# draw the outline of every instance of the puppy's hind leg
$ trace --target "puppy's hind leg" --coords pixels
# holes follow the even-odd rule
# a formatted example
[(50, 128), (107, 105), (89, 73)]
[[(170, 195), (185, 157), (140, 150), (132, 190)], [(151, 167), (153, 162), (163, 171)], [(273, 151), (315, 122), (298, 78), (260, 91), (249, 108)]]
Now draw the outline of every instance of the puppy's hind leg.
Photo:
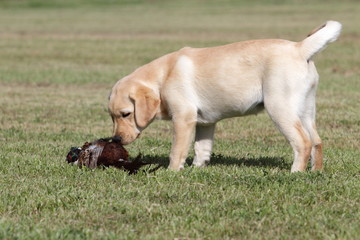
[(265, 103), (266, 110), (269, 114), (271, 118), (279, 129), (290, 143), (293, 149), (294, 153), (294, 161), (290, 172), (305, 171), (310, 157), (312, 146), (311, 140), (307, 131), (303, 125), (300, 119), (297, 115), (295, 110), (290, 107), (292, 106), (282, 107), (277, 106), (267, 107)]
[(193, 163), (194, 166), (198, 167), (202, 167), (207, 165), (210, 161), (210, 157), (212, 149), (213, 144), (213, 140), (215, 128), (215, 124), (210, 124), (212, 125), (204, 125), (206, 126), (198, 125), (196, 126), (195, 145), (195, 157)]
[(311, 139), (312, 145), (311, 158), (311, 162), (312, 170), (322, 170), (323, 166), (322, 142), (316, 129), (315, 116), (316, 112), (315, 101), (315, 94), (312, 95), (314, 96), (310, 96), (307, 100), (307, 112), (305, 113), (305, 117), (303, 121), (304, 125), (309, 133)]
[(311, 126), (310, 134), (311, 134), (312, 141), (313, 147), (312, 145), (311, 158), (311, 162), (312, 170), (322, 170), (323, 168), (323, 157), (322, 146), (322, 142), (316, 130), (315, 124), (314, 122)]

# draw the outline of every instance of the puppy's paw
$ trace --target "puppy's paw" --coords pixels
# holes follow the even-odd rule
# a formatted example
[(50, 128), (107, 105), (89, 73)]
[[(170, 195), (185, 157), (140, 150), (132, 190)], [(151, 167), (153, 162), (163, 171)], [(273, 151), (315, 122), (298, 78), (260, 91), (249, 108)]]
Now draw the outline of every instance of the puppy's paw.
[(169, 169), (173, 171), (180, 171), (184, 169), (184, 165), (183, 164), (178, 166), (174, 165), (175, 164), (170, 164), (168, 168)]
[(209, 164), (210, 160), (201, 160), (197, 158), (195, 158), (192, 164), (192, 166), (197, 167), (205, 167)]

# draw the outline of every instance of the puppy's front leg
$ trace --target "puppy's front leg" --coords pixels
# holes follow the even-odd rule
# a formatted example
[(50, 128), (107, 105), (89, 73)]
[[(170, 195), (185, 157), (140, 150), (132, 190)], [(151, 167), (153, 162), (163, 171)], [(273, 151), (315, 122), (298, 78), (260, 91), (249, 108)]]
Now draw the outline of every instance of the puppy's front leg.
[(213, 125), (208, 125), (204, 126), (198, 125), (196, 126), (195, 145), (195, 157), (193, 163), (194, 166), (198, 167), (202, 167), (207, 165), (210, 161), (210, 157), (212, 149), (213, 144), (213, 140), (215, 128), (215, 124), (211, 124)]
[(193, 135), (196, 123), (193, 117), (182, 117), (176, 116), (173, 121), (174, 125), (174, 134), (172, 146), (170, 156), (170, 162), (169, 169), (177, 171), (183, 169), (186, 158), (187, 157), (190, 145), (193, 139)]

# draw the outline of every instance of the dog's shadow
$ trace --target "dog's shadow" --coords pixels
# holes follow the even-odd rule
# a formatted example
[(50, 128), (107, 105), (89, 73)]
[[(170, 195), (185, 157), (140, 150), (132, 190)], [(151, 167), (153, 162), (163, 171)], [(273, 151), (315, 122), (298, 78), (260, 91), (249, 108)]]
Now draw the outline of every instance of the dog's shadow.
[[(291, 163), (285, 161), (284, 158), (278, 157), (265, 157), (243, 158), (235, 158), (227, 156), (224, 156), (220, 154), (212, 154), (210, 161), (209, 166), (221, 165), (230, 166), (237, 166), (241, 167), (245, 166), (248, 167), (271, 168), (286, 169), (290, 169)], [(142, 161), (147, 163), (152, 164), (158, 165), (157, 169), (162, 168), (167, 168), (168, 164), (169, 164), (169, 160), (168, 156), (145, 155), (141, 157)], [(194, 158), (187, 158), (186, 163), (191, 166)]]

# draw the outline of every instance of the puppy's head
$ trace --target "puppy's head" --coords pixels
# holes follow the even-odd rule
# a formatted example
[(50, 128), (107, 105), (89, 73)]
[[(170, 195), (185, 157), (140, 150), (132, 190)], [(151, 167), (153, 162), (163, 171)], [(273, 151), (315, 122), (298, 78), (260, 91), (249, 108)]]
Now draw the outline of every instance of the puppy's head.
[(111, 92), (109, 99), (109, 112), (113, 122), (113, 135), (121, 138), (121, 143), (125, 145), (132, 142), (140, 135), (141, 131), (149, 125), (154, 118), (158, 110), (160, 104), (160, 100), (153, 90), (141, 84), (130, 79), (124, 79), (116, 83)]

